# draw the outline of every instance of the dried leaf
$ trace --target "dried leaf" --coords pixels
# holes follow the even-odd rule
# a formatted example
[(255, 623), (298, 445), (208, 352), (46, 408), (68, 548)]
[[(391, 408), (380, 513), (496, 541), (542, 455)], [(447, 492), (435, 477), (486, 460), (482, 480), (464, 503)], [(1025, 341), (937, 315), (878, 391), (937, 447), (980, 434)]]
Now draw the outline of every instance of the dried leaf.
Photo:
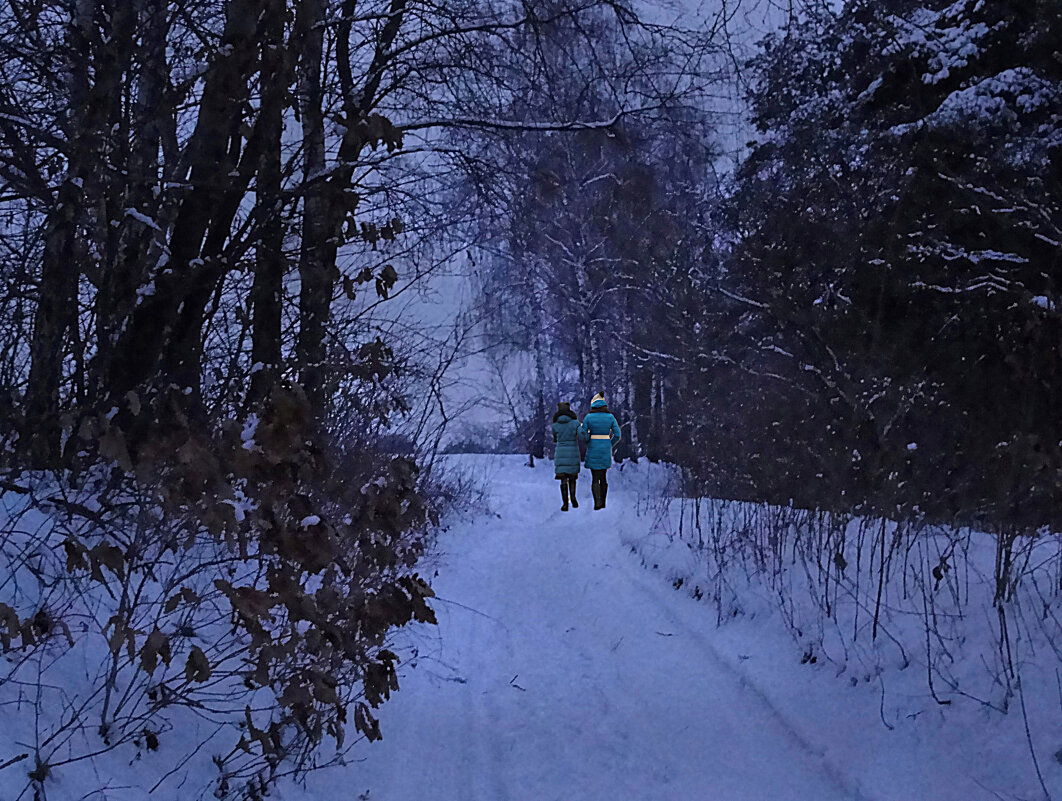
[(379, 727), (379, 723), (372, 714), (368, 706), (363, 702), (359, 702), (355, 708), (354, 721), (356, 731), (363, 733), (370, 742), (377, 740), (382, 740), (382, 735)]
[(116, 462), (125, 472), (132, 472), (133, 466), (124, 435), (119, 428), (111, 426), (99, 438), (99, 452), (106, 458)]
[(193, 646), (187, 660), (185, 672), (186, 680), (197, 682), (204, 682), (208, 680), (211, 674), (211, 668), (208, 659), (202, 650), (197, 646)]
[(114, 627), (108, 639), (108, 646), (111, 653), (115, 655), (119, 652), (126, 638), (127, 630), (127, 626), (124, 621), (116, 615), (110, 619), (109, 625)]
[(160, 658), (168, 667), (172, 657), (169, 637), (156, 628), (148, 636), (140, 652), (142, 668), (150, 675), (154, 673)]
[(79, 569), (86, 569), (88, 566), (85, 557), (87, 550), (84, 545), (72, 536), (68, 536), (63, 543), (63, 547), (66, 554), (66, 568), (69, 573)]
[(356, 290), (354, 282), (350, 276), (343, 275), (342, 282), (344, 293), (348, 299), (352, 301), (356, 299)]
[(83, 441), (90, 441), (96, 438), (98, 429), (98, 422), (95, 417), (87, 416), (81, 420), (78, 430), (78, 437)]
[(183, 586), (181, 589), (167, 600), (164, 606), (164, 613), (169, 614), (175, 611), (182, 602), (190, 605), (194, 605), (202, 602), (200, 597), (191, 587)]
[(323, 703), (332, 704), (338, 703), (338, 696), (336, 691), (334, 679), (329, 681), (324, 677), (315, 677), (313, 681), (313, 695), (315, 699)]
[(21, 629), (21, 624), (18, 616), (15, 610), (7, 604), (0, 603), (0, 624), (4, 628), (0, 630), (0, 644), (5, 652), (11, 648), (12, 638), (20, 635)]
[[(99, 543), (87, 552), (94, 565), (101, 565), (111, 571), (119, 580), (123, 580), (125, 575), (125, 557), (123, 551), (117, 546), (106, 543)], [(93, 572), (93, 579), (98, 575), (102, 583), (103, 579), (97, 567)]]
[(62, 631), (69, 646), (73, 648), (75, 644), (70, 628), (64, 620), (59, 620), (57, 624)]

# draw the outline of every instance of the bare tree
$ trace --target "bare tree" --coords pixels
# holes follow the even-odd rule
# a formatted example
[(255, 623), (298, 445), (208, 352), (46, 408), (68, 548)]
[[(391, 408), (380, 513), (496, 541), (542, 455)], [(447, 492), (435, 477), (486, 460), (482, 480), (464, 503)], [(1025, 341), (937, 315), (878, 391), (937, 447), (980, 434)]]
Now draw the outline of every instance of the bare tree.
[[(695, 92), (697, 75), (658, 58), (670, 32), (642, 22), (625, 5), (603, 0), (567, 0), (538, 4), (478, 0), (453, 6), (410, 0), (21, 0), (0, 9), (0, 265), (7, 287), (0, 330), (3, 386), (5, 466), (38, 471), (4, 485), (53, 522), (28, 539), (16, 525), (0, 533), (0, 572), (15, 577), (0, 590), (4, 650), (20, 648), (2, 686), (52, 692), (43, 656), (98, 664), (85, 686), (55, 690), (59, 718), (35, 729), (28, 783), (40, 789), (58, 772), (132, 742), (148, 748), (188, 710), (208, 710), (228, 744), (204, 793), (241, 789), (253, 797), (282, 772), (310, 767), (325, 736), (342, 743), (348, 725), (370, 740), (381, 734), (372, 711), (398, 687), (388, 631), (412, 620), (431, 621), (430, 588), (412, 572), (435, 514), (413, 458), (393, 458), (372, 435), (408, 409), (403, 380), (423, 378), (438, 403), (444, 374), (467, 339), (467, 329), (450, 332), (429, 367), (424, 343), (387, 342), (379, 311), (451, 261), (471, 228), (472, 204), (445, 193), (475, 163), (487, 170), (491, 159), (471, 143), (471, 132), (607, 131), (633, 113), (649, 114), (667, 98)], [(591, 73), (616, 89), (608, 104), (573, 117), (549, 107), (515, 115), (516, 101), (545, 68), (542, 56), (553, 27), (565, 20), (593, 60), (592, 32), (602, 19), (614, 19), (630, 58), (602, 57)], [(431, 455), (439, 438), (418, 435), (417, 456)], [(159, 781), (183, 771), (180, 758)], [(17, 327), (33, 319), (31, 339)]]

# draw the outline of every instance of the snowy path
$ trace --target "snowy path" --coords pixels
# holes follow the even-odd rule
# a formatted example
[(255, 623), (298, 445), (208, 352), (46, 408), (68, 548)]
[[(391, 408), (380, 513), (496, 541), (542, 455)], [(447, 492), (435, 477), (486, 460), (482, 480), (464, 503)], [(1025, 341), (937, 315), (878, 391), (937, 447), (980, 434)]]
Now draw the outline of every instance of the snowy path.
[(581, 482), (582, 508), (560, 513), (557, 487), (543, 468), (507, 473), (494, 488), (490, 506), (501, 513), (456, 526), (442, 538), (443, 564), (435, 581), (440, 629), (421, 643), (416, 669), (405, 672), (400, 693), (381, 710), (385, 741), (359, 749), (366, 761), (349, 769), (321, 774), (310, 781), (311, 797), (332, 798), (336, 790), (365, 792), (370, 800), (555, 801), (706, 799), (722, 801), (848, 801), (862, 797), (794, 732), (756, 689), (747, 685), (712, 649), (712, 620), (702, 607), (644, 571), (620, 545), (614, 530), (634, 501), (613, 490), (610, 509), (592, 512), (587, 481)]

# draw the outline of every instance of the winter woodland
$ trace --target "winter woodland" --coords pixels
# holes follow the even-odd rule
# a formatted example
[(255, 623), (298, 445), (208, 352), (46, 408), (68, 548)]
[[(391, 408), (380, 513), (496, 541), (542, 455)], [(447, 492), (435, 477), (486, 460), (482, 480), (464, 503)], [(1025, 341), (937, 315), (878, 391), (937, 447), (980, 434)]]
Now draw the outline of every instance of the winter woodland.
[[(9, 0), (0, 4), (0, 750), (0, 800), (13, 799), (662, 799), (1062, 799), (1062, 5), (1052, 0)], [(559, 511), (550, 421), (560, 400), (582, 417), (599, 391), (620, 423), (608, 509)]]

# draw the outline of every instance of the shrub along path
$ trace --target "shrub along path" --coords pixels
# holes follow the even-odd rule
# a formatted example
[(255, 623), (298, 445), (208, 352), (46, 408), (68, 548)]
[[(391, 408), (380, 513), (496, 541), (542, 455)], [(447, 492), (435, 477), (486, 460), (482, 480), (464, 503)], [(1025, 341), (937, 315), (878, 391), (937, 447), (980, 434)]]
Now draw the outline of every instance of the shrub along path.
[(633, 496), (616, 480), (607, 510), (593, 512), (587, 480), (580, 483), (581, 508), (561, 513), (559, 493), (548, 463), (531, 470), (504, 456), (494, 468), (489, 506), (496, 513), (453, 525), (440, 542), (439, 575), (434, 581), (439, 628), (414, 632), (418, 656), (408, 659), (401, 691), (380, 710), (384, 741), (359, 745), (355, 753), (366, 761), (311, 777), (307, 795), (316, 799), (364, 797), (373, 801), (499, 801), (711, 799), (721, 801), (837, 801), (867, 798), (796, 731), (769, 701), (712, 648), (713, 619), (706, 609), (642, 569), (617, 536), (617, 527), (633, 518)]

